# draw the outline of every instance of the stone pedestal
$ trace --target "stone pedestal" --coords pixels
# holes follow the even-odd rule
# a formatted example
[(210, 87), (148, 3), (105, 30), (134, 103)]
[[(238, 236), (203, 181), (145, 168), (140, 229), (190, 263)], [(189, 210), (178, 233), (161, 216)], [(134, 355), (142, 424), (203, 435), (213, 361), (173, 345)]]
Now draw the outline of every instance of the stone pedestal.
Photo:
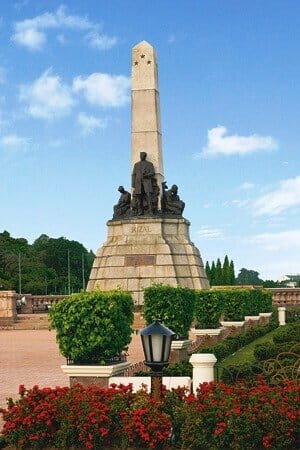
[(222, 330), (221, 326), (220, 328), (210, 329), (202, 329), (194, 328), (191, 330), (195, 336), (218, 336), (221, 332)]
[(242, 328), (244, 326), (245, 322), (246, 321), (222, 321), (220, 322), (223, 327), (229, 327)]
[(16, 295), (15, 291), (0, 291), (0, 326), (9, 326), (13, 324), (16, 320), (17, 316), (16, 305)]
[(169, 363), (172, 364), (188, 359), (188, 349), (192, 342), (193, 341), (186, 339), (188, 340), (178, 341), (172, 341), (171, 346), (171, 350), (169, 359)]
[(200, 384), (206, 382), (210, 382), (214, 381), (214, 366), (217, 361), (217, 359), (214, 354), (208, 354), (202, 353), (204, 354), (193, 354), (189, 360), (193, 367), (193, 391), (195, 394)]
[(127, 362), (117, 364), (108, 366), (70, 365), (62, 365), (61, 368), (63, 372), (69, 376), (70, 384), (71, 387), (79, 383), (85, 386), (95, 385), (99, 387), (109, 387), (109, 378), (113, 376), (119, 376), (123, 374), (125, 370), (130, 367), (131, 363)]
[(283, 326), (286, 325), (286, 308), (284, 307), (278, 307), (278, 316), (279, 326)]
[(259, 317), (260, 317), (259, 321), (259, 325), (265, 325), (269, 324), (271, 316), (272, 316), (272, 313), (270, 312), (266, 313), (259, 313)]
[(141, 217), (107, 222), (108, 230), (108, 239), (98, 251), (93, 266), (87, 288), (88, 292), (96, 288), (104, 290), (110, 290), (119, 288), (131, 292), (136, 304), (143, 304), (143, 289), (155, 283), (169, 284), (174, 287), (178, 285), (193, 289), (210, 288), (199, 251), (190, 240), (189, 231), (189, 222), (183, 218), (167, 218), (144, 216)]

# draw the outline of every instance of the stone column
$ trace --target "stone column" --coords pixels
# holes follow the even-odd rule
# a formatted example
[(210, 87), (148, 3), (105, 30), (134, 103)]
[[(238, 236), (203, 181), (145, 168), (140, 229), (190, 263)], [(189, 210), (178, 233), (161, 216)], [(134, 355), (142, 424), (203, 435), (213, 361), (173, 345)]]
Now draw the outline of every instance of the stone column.
[(13, 324), (16, 320), (17, 316), (16, 305), (16, 295), (15, 291), (0, 291), (0, 326), (9, 326)]
[(189, 360), (193, 367), (193, 391), (195, 392), (201, 383), (214, 381), (214, 366), (217, 360), (214, 354), (208, 354), (202, 353), (204, 354), (192, 354)]
[(278, 317), (279, 325), (282, 326), (286, 325), (286, 308), (284, 307), (278, 307)]
[(147, 160), (153, 163), (155, 170), (155, 174), (159, 188), (161, 188), (161, 184), (163, 180), (163, 166), (161, 140), (160, 107), (158, 85), (157, 62), (156, 54), (154, 49), (147, 41), (143, 41), (133, 47), (132, 56), (132, 133), (132, 170), (134, 164), (140, 160), (140, 152), (143, 151), (147, 153)]

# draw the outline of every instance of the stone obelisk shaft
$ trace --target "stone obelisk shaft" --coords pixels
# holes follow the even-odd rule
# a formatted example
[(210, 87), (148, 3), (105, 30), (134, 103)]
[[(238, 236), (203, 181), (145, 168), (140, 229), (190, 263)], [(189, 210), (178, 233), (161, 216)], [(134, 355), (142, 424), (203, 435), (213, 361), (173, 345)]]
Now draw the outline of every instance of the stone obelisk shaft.
[(157, 182), (159, 187), (164, 179), (161, 140), (160, 108), (158, 86), (157, 63), (156, 54), (154, 48), (145, 40), (133, 47), (132, 56), (132, 170), (134, 165), (140, 158), (140, 152), (144, 151), (148, 154), (147, 159), (153, 163), (155, 169)]

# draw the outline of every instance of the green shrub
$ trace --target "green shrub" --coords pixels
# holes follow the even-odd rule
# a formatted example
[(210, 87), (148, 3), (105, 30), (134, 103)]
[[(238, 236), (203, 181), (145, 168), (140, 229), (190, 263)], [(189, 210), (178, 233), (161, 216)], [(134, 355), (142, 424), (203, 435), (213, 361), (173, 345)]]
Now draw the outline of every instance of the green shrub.
[(261, 311), (262, 313), (264, 295), (261, 289), (250, 289), (248, 290), (244, 290), (248, 293), (246, 294), (245, 295), (245, 315), (248, 316), (258, 316)]
[(289, 351), (293, 344), (293, 342), (285, 342), (274, 344), (276, 343), (269, 342), (265, 342), (267, 343), (256, 345), (254, 351), (254, 356), (257, 361), (264, 361), (273, 358), (275, 358), (280, 354), (284, 352), (289, 352)]
[(230, 384), (235, 383), (239, 380), (245, 379), (249, 382), (252, 380), (254, 383), (257, 378), (257, 374), (258, 375), (262, 373), (262, 368), (258, 365), (253, 364), (249, 363), (245, 363), (241, 364), (237, 364), (228, 366), (221, 369), (221, 374), (219, 379), (225, 383)]
[(261, 306), (259, 313), (260, 312), (264, 313), (265, 312), (272, 312), (273, 308), (272, 307), (272, 292), (266, 289), (262, 289), (260, 290), (261, 302), (260, 300)]
[(166, 285), (153, 285), (144, 289), (144, 315), (147, 325), (152, 323), (155, 319), (159, 319), (176, 334), (178, 339), (187, 339), (193, 318), (195, 298), (194, 291), (179, 286), (177, 287), (173, 287)]
[(277, 352), (277, 348), (275, 344), (271, 342), (264, 342), (266, 343), (258, 344), (256, 345), (254, 351), (254, 356), (256, 360), (261, 361), (267, 360), (267, 359), (276, 357)]
[(196, 290), (195, 293), (195, 304), (194, 315), (196, 322), (196, 328), (205, 329), (212, 329), (220, 327), (220, 318), (222, 313), (223, 307), (221, 300), (223, 298), (219, 295), (217, 290)]
[(299, 342), (300, 340), (300, 321), (298, 321), (285, 326), (279, 327), (275, 334), (274, 333), (273, 339), (274, 343), (290, 342)]
[(230, 346), (231, 345), (228, 345), (226, 338), (225, 340), (211, 347), (206, 347), (201, 349), (196, 353), (213, 353), (217, 359), (219, 361), (223, 360), (225, 357), (229, 356), (232, 352)]
[(62, 355), (78, 364), (85, 364), (96, 363), (105, 364), (106, 360), (118, 356), (130, 343), (132, 330), (131, 326), (133, 322), (133, 301), (129, 293), (118, 291), (109, 291), (105, 292), (97, 291), (74, 294), (67, 298), (61, 301), (51, 308), (49, 315), (50, 319), (50, 326), (55, 329), (57, 334), (56, 338)]
[(220, 300), (223, 306), (223, 313), (225, 321), (243, 321), (245, 316), (246, 306), (248, 295), (248, 290), (244, 289), (221, 289), (217, 291), (221, 298)]
[(163, 369), (163, 375), (166, 376), (174, 376), (178, 377), (183, 376), (188, 376), (192, 378), (192, 373), (193, 369), (191, 364), (189, 361), (185, 360), (184, 361), (180, 361), (176, 363), (172, 364), (167, 367)]
[(0, 449), (6, 447), (6, 442), (4, 436), (0, 435)]
[(239, 349), (252, 342), (258, 338), (258, 337), (263, 336), (277, 327), (276, 320), (268, 325), (260, 326), (254, 328), (247, 331), (236, 336), (232, 336), (228, 337), (221, 342), (213, 346), (200, 349), (197, 353), (213, 353), (216, 357), (219, 362)]
[(287, 308), (286, 313), (286, 323), (292, 323), (300, 320), (300, 307), (294, 307), (292, 308)]

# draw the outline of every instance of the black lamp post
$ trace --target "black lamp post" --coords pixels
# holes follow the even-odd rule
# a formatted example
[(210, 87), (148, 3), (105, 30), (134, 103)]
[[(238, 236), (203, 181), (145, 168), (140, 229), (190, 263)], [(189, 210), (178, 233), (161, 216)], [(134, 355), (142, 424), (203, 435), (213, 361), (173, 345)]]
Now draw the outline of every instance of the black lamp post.
[(155, 320), (152, 324), (141, 330), (139, 333), (141, 337), (145, 358), (145, 364), (150, 367), (152, 371), (151, 382), (151, 391), (153, 397), (159, 400), (161, 399), (162, 377), (162, 371), (164, 367), (168, 365), (168, 361), (170, 353), (172, 337), (176, 335), (173, 331), (161, 324), (159, 320)]

